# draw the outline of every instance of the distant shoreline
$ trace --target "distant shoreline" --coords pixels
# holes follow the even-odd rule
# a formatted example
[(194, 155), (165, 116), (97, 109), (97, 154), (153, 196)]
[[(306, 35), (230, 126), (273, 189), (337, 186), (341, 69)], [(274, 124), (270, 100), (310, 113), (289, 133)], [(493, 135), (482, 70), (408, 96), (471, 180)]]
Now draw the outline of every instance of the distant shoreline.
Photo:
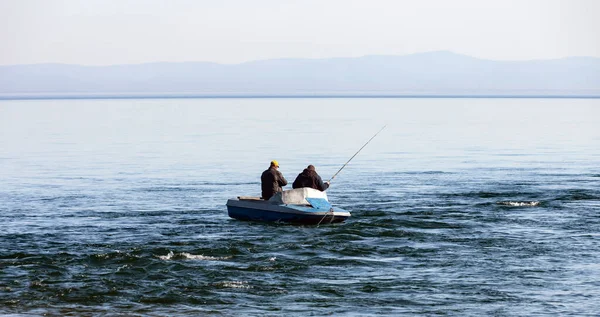
[(337, 98), (342, 99), (351, 99), (355, 98), (370, 99), (382, 99), (386, 98), (391, 99), (600, 99), (600, 95), (537, 95), (533, 94), (513, 95), (486, 94), (476, 95), (462, 95), (458, 94), (438, 95), (416, 94), (375, 94), (371, 95), (367, 94), (324, 94), (320, 95), (316, 94), (283, 94), (279, 95), (275, 94), (159, 94), (155, 95), (147, 94), (134, 95), (136, 94), (116, 95), (108, 94), (86, 95), (74, 95), (59, 94), (55, 95), (0, 95), (0, 100), (57, 100), (80, 99), (309, 99), (333, 99)]
[(67, 64), (45, 64), (0, 66), (0, 99), (70, 99), (229, 98), (482, 98), (584, 98), (600, 98), (600, 58), (586, 57), (573, 57), (551, 60), (509, 61), (493, 61), (442, 51), (396, 56), (368, 56), (351, 58), (301, 59), (279, 59), (256, 61), (232, 65), (201, 62), (131, 64), (93, 67)]

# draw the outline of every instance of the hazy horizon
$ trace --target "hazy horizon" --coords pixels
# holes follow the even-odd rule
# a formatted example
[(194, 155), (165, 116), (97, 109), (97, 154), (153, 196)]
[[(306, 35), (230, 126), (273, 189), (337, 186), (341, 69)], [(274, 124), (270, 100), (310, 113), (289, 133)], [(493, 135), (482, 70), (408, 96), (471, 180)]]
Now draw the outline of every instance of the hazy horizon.
[(112, 64), (102, 65), (80, 64), (73, 63), (51, 62), (20, 64), (0, 65), (0, 67), (39, 65), (49, 64), (62, 65), (67, 65), (87, 67), (105, 67), (116, 66), (139, 65), (162, 64), (204, 63), (209, 64), (228, 65), (232, 66), (258, 62), (275, 61), (301, 60), (316, 61), (355, 59), (374, 57), (404, 57), (414, 55), (445, 53), (453, 55), (462, 56), (484, 61), (499, 62), (517, 62), (540, 61), (551, 61), (578, 58), (600, 59), (600, 57), (579, 55), (551, 58), (525, 59), (518, 59), (504, 60), (485, 58), (480, 58), (466, 54), (463, 54), (447, 50), (437, 50), (435, 51), (426, 51), (407, 54), (372, 54), (353, 57), (349, 56), (315, 57), (281, 57), (264, 59), (250, 60), (242, 62), (236, 62), (228, 63), (205, 60), (173, 61), (153, 61), (134, 63)]
[(65, 64), (46, 64), (15, 66), (0, 66), (0, 94), (64, 94), (155, 95), (159, 94), (200, 95), (387, 95), (559, 95), (600, 96), (600, 58), (575, 58), (540, 61), (523, 61), (513, 62), (484, 60), (447, 52), (433, 52), (400, 56), (373, 56), (358, 58), (320, 59), (286, 59), (259, 61), (234, 65), (226, 65), (203, 62), (139, 64), (91, 67)]

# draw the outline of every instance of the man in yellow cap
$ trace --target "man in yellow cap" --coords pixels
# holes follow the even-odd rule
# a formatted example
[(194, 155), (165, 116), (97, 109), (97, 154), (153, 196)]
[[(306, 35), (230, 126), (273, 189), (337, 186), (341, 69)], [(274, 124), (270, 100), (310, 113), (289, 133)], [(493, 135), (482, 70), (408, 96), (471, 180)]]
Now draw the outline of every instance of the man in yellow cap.
[(287, 181), (279, 170), (279, 164), (276, 160), (272, 160), (270, 164), (269, 168), (262, 173), (261, 178), (261, 182), (262, 198), (266, 200), (270, 199), (275, 193), (282, 191), (282, 187), (287, 185)]

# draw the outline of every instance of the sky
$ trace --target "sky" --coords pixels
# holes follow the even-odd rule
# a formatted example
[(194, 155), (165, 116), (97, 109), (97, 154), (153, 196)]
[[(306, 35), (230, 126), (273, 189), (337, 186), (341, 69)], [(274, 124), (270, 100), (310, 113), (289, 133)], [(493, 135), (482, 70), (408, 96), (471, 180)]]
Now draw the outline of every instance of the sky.
[(587, 56), (600, 57), (600, 1), (594, 0), (405, 0), (303, 0), (219, 0), (0, 0), (0, 65), (44, 63), (62, 63), (88, 65), (103, 65), (160, 62), (206, 61), (230, 64), (262, 59), (353, 57), (369, 55), (401, 55), (431, 51), (445, 50), (485, 59), (504, 60), (554, 59), (570, 56)]

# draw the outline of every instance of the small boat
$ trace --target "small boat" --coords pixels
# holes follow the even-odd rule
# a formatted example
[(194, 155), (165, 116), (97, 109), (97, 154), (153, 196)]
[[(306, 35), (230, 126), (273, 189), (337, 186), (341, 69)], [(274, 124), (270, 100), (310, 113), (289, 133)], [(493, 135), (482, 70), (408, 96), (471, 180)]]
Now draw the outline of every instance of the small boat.
[(340, 208), (334, 207), (329, 203), (326, 193), (312, 188), (298, 188), (277, 193), (267, 201), (259, 197), (247, 196), (241, 196), (228, 200), (226, 205), (228, 210), (228, 215), (232, 218), (242, 220), (247, 220), (271, 222), (280, 222), (300, 224), (320, 224), (337, 223), (342, 222), (351, 216), (349, 212)]

